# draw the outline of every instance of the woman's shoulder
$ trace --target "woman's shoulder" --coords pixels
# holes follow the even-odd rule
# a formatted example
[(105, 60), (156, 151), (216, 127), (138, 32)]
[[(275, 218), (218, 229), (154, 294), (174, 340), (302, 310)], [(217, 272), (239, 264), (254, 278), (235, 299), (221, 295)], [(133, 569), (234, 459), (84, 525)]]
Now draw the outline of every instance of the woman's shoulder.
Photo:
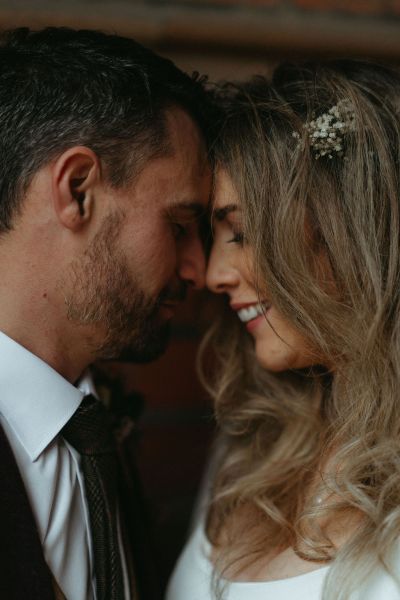
[(200, 521), (192, 533), (187, 543), (178, 560), (168, 585), (166, 600), (186, 600), (189, 598), (192, 600), (212, 600), (211, 592), (212, 568), (208, 560), (209, 552), (209, 546), (204, 533), (204, 526), (203, 521)]

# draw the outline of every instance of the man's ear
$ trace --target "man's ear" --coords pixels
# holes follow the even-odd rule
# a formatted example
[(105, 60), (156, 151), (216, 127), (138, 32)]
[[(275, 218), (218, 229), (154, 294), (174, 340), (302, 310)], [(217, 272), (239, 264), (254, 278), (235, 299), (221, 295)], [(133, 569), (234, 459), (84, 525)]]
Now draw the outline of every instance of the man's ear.
[(76, 146), (65, 151), (56, 161), (54, 165), (52, 183), (54, 209), (61, 223), (66, 227), (72, 230), (78, 230), (89, 221), (93, 213), (94, 195), (93, 188), (100, 178), (100, 166), (99, 159), (93, 151), (83, 146)]

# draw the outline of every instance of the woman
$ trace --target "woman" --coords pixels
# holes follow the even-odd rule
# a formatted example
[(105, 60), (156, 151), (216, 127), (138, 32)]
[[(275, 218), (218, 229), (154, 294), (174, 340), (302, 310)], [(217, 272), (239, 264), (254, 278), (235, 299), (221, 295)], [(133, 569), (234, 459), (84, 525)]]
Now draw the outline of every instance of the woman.
[(215, 148), (216, 177), (213, 217), (214, 238), (207, 275), (209, 289), (225, 297), (225, 316), (207, 337), (218, 367), (206, 384), (213, 394), (220, 431), (219, 456), (207, 507), (180, 560), (170, 584), (168, 600), (259, 600), (287, 598), (294, 600), (391, 600), (400, 598), (400, 188), (400, 74), (388, 67), (356, 61), (278, 67), (270, 85), (261, 77), (241, 86), (227, 86), (221, 95), (221, 130)]

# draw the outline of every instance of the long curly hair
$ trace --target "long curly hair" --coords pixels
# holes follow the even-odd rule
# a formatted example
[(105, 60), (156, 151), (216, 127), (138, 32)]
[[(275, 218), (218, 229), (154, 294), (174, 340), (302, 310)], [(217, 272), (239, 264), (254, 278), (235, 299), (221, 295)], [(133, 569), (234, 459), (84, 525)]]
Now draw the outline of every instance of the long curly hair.
[[(211, 346), (216, 366), (211, 377), (209, 371), (203, 380), (215, 399), (216, 413), (225, 449), (216, 479), (207, 527), (208, 537), (220, 550), (217, 566), (220, 575), (228, 565), (250, 562), (279, 548), (292, 547), (304, 559), (332, 564), (324, 588), (324, 600), (346, 600), (378, 566), (390, 570), (390, 556), (400, 532), (400, 73), (393, 67), (364, 61), (344, 60), (319, 63), (285, 64), (277, 68), (270, 83), (260, 76), (245, 84), (227, 85), (218, 91), (221, 114), (218, 137), (213, 148), (216, 165), (228, 173), (241, 201), (245, 240), (254, 252), (254, 280), (260, 299), (269, 297), (289, 323), (296, 327), (324, 359), (322, 366), (274, 375), (258, 366), (250, 337), (227, 309), (203, 342), (203, 352)], [(340, 148), (320, 156), (309, 124), (344, 102), (352, 116), (352, 127), (343, 133)], [(360, 516), (351, 538), (337, 548), (324, 524), (353, 513)], [(229, 536), (220, 536), (229, 521)], [(234, 526), (236, 514), (245, 515)], [(322, 476), (315, 488), (316, 472)], [(326, 268), (320, 269), (322, 255)], [(318, 504), (318, 496), (328, 500)]]

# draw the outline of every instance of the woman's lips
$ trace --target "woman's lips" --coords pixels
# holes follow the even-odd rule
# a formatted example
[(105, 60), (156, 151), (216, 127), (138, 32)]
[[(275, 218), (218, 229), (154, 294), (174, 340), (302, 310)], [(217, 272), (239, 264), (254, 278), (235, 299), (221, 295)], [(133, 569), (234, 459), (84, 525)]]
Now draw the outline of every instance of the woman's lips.
[(240, 320), (245, 324), (247, 330), (251, 331), (264, 321), (266, 312), (270, 309), (271, 305), (265, 301), (259, 302), (236, 304), (232, 303), (231, 305), (232, 309), (236, 311)]
[(264, 314), (258, 316), (254, 319), (251, 320), (245, 324), (246, 329), (250, 332), (257, 328), (257, 327), (263, 323), (265, 323), (265, 311)]

